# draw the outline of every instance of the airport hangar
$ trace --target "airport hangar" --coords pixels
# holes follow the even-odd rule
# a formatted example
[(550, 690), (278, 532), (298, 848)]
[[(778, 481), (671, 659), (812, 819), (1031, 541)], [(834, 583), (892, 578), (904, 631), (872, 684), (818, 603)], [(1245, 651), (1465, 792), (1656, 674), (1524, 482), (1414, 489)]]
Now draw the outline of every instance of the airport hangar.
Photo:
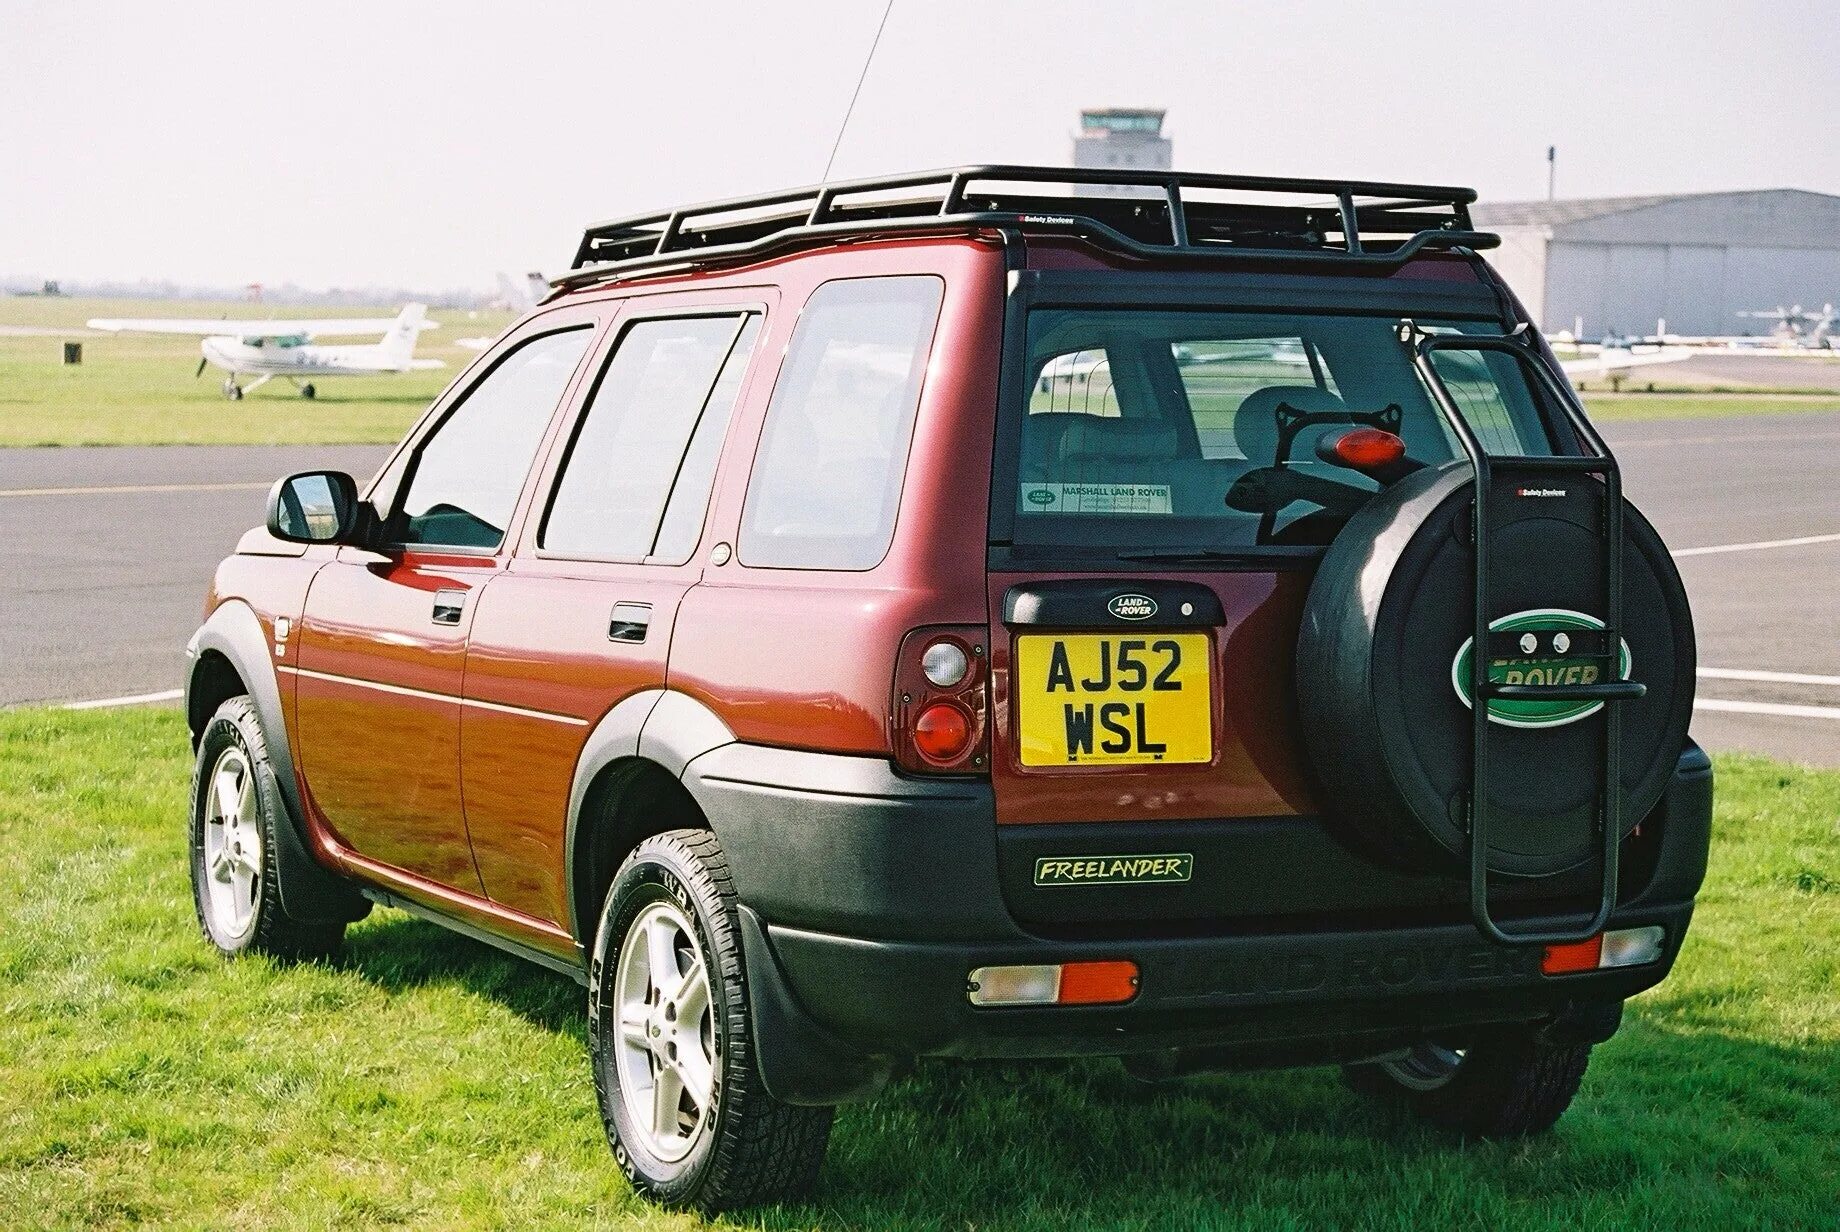
[(1476, 205), (1471, 211), (1476, 227), (1502, 235), (1502, 247), (1488, 254), (1545, 332), (1574, 331), (1582, 341), (1614, 334), (1647, 335), (1664, 319), (1669, 333), (1689, 335), (1769, 334), (1770, 322), (1738, 314), (1798, 304), (1817, 311), (1825, 302), (1840, 302), (1840, 196), (1794, 189), (1760, 190)]

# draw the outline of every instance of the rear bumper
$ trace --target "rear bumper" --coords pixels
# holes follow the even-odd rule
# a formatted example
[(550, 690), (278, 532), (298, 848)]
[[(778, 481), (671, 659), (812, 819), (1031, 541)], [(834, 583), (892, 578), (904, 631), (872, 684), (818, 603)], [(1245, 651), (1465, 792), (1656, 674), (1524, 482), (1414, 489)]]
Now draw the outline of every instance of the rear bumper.
[[(918, 1056), (1045, 1057), (1207, 1049), (1225, 1062), (1250, 1065), (1331, 1062), (1373, 1056), (1433, 1034), (1498, 1023), (1587, 1024), (1667, 975), (1685, 935), (1704, 870), (1710, 818), (1710, 765), (1690, 746), (1655, 820), (1661, 834), (1610, 926), (1663, 925), (1667, 938), (1660, 960), (1640, 967), (1549, 977), (1540, 972), (1541, 947), (1491, 944), (1458, 915), (1402, 921), (1396, 909), (1328, 927), (1305, 912), (1139, 928), (1108, 922), (1078, 930), (1019, 925), (1008, 906), (987, 786), (969, 782), (932, 783), (901, 778), (880, 762), (733, 745), (693, 761), (684, 776), (725, 845), (743, 908), (743, 934), (764, 1074), (774, 1093), (793, 1102), (828, 1103), (869, 1093), (902, 1059)], [(1140, 967), (1140, 989), (1133, 1002), (1107, 1007), (991, 1008), (969, 1003), (967, 974), (979, 966), (1129, 959)], [(1307, 908), (1313, 877), (1299, 876), (1293, 891)]]

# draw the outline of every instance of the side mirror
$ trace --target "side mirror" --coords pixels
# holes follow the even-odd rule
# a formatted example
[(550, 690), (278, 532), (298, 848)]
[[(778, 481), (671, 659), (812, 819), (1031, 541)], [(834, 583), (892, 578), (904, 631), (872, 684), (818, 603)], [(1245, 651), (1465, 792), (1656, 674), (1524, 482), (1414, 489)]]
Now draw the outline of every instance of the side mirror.
[(267, 505), (266, 526), (270, 534), (285, 541), (310, 544), (349, 542), (358, 522), (360, 505), (354, 480), (347, 473), (332, 471), (313, 471), (296, 474), (281, 480), (271, 489)]

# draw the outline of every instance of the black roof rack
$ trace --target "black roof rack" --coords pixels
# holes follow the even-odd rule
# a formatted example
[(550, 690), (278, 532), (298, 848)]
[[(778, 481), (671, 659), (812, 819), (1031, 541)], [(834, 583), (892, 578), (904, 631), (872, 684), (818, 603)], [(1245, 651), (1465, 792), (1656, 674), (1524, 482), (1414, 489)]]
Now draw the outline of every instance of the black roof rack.
[(1071, 168), (981, 165), (823, 184), (609, 220), (586, 229), (570, 271), (552, 285), (572, 288), (644, 273), (757, 259), (781, 251), (844, 239), (1002, 228), (1076, 235), (1107, 248), (1140, 257), (1302, 261), (1364, 266), (1394, 266), (1427, 249), (1492, 249), (1499, 237), (1471, 229), (1468, 208), (1477, 195), (1472, 189), (1373, 182)]

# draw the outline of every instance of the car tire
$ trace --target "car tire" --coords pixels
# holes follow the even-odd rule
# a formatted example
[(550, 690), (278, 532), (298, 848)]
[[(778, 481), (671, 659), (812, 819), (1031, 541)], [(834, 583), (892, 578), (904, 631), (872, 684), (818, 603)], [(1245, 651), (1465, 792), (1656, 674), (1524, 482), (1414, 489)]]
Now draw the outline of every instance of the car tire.
[(205, 938), (227, 958), (255, 951), (283, 959), (304, 960), (329, 957), (339, 950), (346, 926), (342, 921), (299, 921), (285, 911), (276, 827), (290, 824), (252, 700), (244, 694), (225, 701), (209, 720), (199, 740), (192, 784), (189, 844), (196, 919)]
[(833, 1109), (785, 1104), (766, 1091), (756, 1064), (753, 1025), (732, 880), (716, 836), (702, 830), (675, 830), (646, 839), (622, 864), (605, 899), (590, 969), (589, 1036), (595, 1082), (606, 1133), (615, 1157), (634, 1188), (659, 1203), (716, 1211), (795, 1197), (813, 1189), (827, 1147)]
[(1502, 1139), (1523, 1137), (1548, 1131), (1575, 1099), (1593, 1047), (1587, 1043), (1558, 1043), (1545, 1040), (1536, 1028), (1520, 1027), (1494, 1030), (1460, 1051), (1427, 1041), (1399, 1058), (1344, 1067), (1348, 1084), (1362, 1093), (1401, 1104), (1428, 1122), (1467, 1137)]

